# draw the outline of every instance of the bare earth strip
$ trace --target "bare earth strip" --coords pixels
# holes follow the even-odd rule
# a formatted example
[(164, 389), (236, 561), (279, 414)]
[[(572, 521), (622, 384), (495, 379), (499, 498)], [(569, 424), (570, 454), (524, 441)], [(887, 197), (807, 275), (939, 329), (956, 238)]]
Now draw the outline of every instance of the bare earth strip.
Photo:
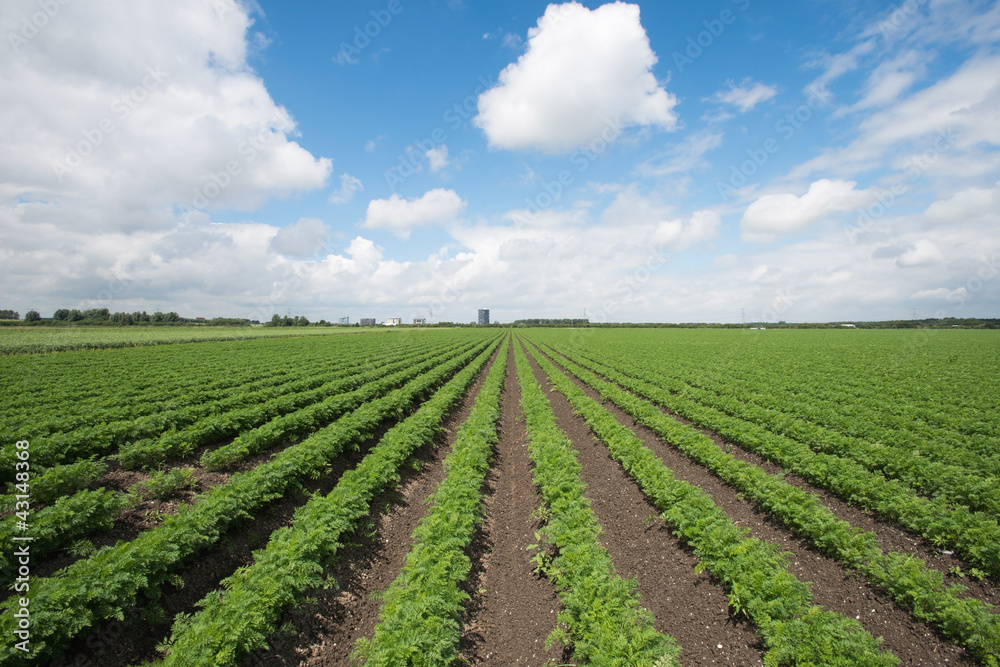
[(539, 504), (526, 447), (525, 425), (520, 408), (520, 395), (512, 350), (509, 356), (498, 431), (499, 441), (492, 469), (487, 479), (484, 524), (474, 544), (479, 555), (473, 555), (472, 591), (486, 591), (474, 595), (463, 623), (462, 658), (472, 665), (511, 666), (541, 666), (551, 659), (564, 662), (559, 647), (544, 651), (545, 639), (554, 628), (561, 605), (552, 585), (533, 573), (534, 566), (526, 549), (534, 541), (534, 532), (539, 526), (532, 515)]

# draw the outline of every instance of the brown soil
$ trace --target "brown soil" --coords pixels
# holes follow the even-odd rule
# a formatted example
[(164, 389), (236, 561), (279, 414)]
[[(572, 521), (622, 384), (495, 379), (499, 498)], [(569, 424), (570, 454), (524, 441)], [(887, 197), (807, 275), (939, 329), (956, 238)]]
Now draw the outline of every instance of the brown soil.
[[(883, 648), (899, 657), (902, 665), (976, 665), (961, 647), (939, 637), (933, 628), (914, 619), (892, 601), (884, 591), (815, 550), (807, 541), (797, 537), (766, 511), (743, 497), (704, 468), (693, 462), (611, 403), (604, 403), (605, 408), (621, 423), (632, 429), (678, 478), (702, 488), (736, 524), (749, 528), (753, 537), (773, 543), (789, 553), (789, 571), (802, 581), (812, 582), (811, 589), (815, 603), (850, 618), (856, 618), (871, 634), (884, 639)], [(581, 382), (573, 379), (591, 398), (600, 401), (599, 395)]]
[(327, 572), (328, 579), (337, 585), (330, 588), (309, 591), (310, 602), (287, 612), (280, 623), (283, 630), (268, 637), (270, 649), (255, 651), (245, 664), (267, 666), (288, 665), (329, 666), (350, 664), (350, 656), (358, 639), (371, 637), (381, 609), (380, 596), (397, 577), (412, 546), (412, 533), (427, 510), (426, 501), (445, 475), (443, 462), (452, 445), (455, 433), (468, 416), (493, 361), (491, 359), (459, 405), (446, 420), (444, 430), (433, 442), (418, 449), (412, 460), (420, 462), (419, 468), (404, 465), (399, 486), (382, 494), (373, 501), (369, 526), (358, 531), (347, 541), (355, 544), (339, 553), (337, 564)]
[(698, 559), (657, 519), (659, 512), (637, 485), (611, 457), (605, 445), (596, 438), (584, 420), (574, 412), (568, 400), (552, 386), (542, 370), (531, 360), (537, 378), (546, 392), (556, 416), (557, 424), (575, 446), (582, 466), (581, 479), (588, 486), (586, 494), (603, 530), (601, 540), (621, 577), (637, 579), (641, 603), (654, 614), (656, 630), (673, 636), (682, 648), (681, 663), (685, 665), (763, 665), (764, 646), (753, 625), (730, 614), (725, 590), (705, 573), (695, 574)]
[(472, 665), (519, 666), (540, 666), (549, 660), (566, 661), (558, 646), (545, 650), (546, 637), (556, 628), (556, 617), (562, 608), (554, 589), (549, 581), (536, 575), (526, 547), (535, 541), (534, 533), (541, 525), (533, 518), (539, 502), (532, 478), (532, 466), (527, 452), (525, 427), (520, 406), (520, 392), (512, 348), (509, 355), (498, 430), (499, 440), (485, 490), (485, 520), (474, 543), (473, 570), (469, 584), (473, 597), (463, 621), (463, 638), (460, 646), (463, 659)]

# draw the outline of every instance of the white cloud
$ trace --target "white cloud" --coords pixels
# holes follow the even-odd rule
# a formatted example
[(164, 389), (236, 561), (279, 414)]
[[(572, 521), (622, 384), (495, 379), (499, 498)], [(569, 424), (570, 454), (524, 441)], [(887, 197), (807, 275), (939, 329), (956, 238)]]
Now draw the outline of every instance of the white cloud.
[[(6, 102), (0, 109), (0, 182), (7, 184), (0, 195), (7, 201), (24, 200), (58, 204), (62, 226), (79, 226), (83, 210), (101, 211), (89, 224), (110, 228), (131, 229), (165, 224), (166, 218), (149, 212), (191, 207), (254, 209), (272, 198), (323, 187), (332, 171), (331, 160), (315, 157), (293, 140), (297, 127), (289, 111), (274, 102), (263, 83), (246, 62), (250, 42), (257, 43), (246, 7), (234, 3), (221, 13), (210, 3), (192, 0), (171, 3), (136, 2), (128, 6), (59, 4), (59, 14), (15, 54), (10, 48), (0, 50), (0, 95)], [(14, 25), (20, 17), (39, 10), (31, 0), (13, 0), (0, 5), (0, 25)]]
[(575, 2), (561, 5), (550, 4), (536, 26), (530, 30), (527, 50), (519, 59), (501, 72), (498, 85), (480, 95), (474, 123), (485, 131), (491, 146), (506, 149), (538, 149), (551, 153), (566, 152), (600, 138), (613, 142), (624, 129), (633, 126), (655, 126), (668, 130), (676, 128), (677, 118), (674, 110), (677, 100), (660, 86), (651, 70), (657, 61), (639, 17), (639, 6), (621, 3), (607, 4), (592, 11)]
[(621, 191), (603, 212), (601, 218), (602, 224), (610, 228), (618, 228), (624, 233), (647, 239), (652, 246), (668, 248), (677, 251), (685, 250), (716, 237), (721, 226), (721, 218), (712, 210), (698, 210), (686, 217), (676, 215), (671, 208), (654, 196), (641, 195), (637, 186), (633, 185)]
[(441, 224), (454, 221), (465, 211), (466, 203), (452, 190), (437, 188), (426, 192), (422, 197), (412, 200), (402, 199), (395, 193), (388, 199), (375, 199), (370, 202), (367, 211), (366, 219), (362, 226), (371, 229), (388, 229), (401, 238), (408, 238), (414, 228), (428, 224)]
[(748, 77), (738, 85), (731, 80), (727, 82), (728, 88), (720, 90), (710, 98), (719, 102), (736, 106), (742, 112), (747, 112), (760, 103), (768, 100), (778, 95), (775, 87), (758, 82), (754, 82)]
[(690, 133), (681, 141), (651, 159), (644, 162), (637, 167), (637, 172), (646, 177), (657, 177), (680, 173), (682, 174), (709, 166), (708, 162), (704, 159), (704, 155), (722, 145), (723, 134), (704, 130)]
[(742, 217), (741, 230), (744, 240), (760, 243), (771, 242), (783, 234), (800, 230), (833, 214), (851, 210), (866, 202), (871, 195), (863, 191), (855, 190), (857, 183), (852, 181), (822, 179), (811, 184), (807, 192), (800, 197), (789, 193), (764, 195), (749, 205)]
[(920, 290), (910, 295), (910, 299), (929, 300), (951, 300), (957, 297), (964, 300), (967, 294), (967, 290), (964, 286), (956, 289), (951, 289), (941, 288)]
[(931, 241), (927, 239), (920, 239), (915, 242), (913, 246), (901, 255), (897, 260), (897, 264), (901, 267), (918, 267), (936, 264), (941, 262), (944, 258), (939, 248)]
[(268, 249), (279, 254), (294, 258), (311, 258), (326, 249), (326, 242), (330, 232), (329, 228), (319, 218), (307, 218), (303, 217), (293, 224), (281, 228), (269, 243)]
[(865, 109), (875, 107), (882, 107), (894, 102), (922, 76), (925, 70), (925, 56), (916, 51), (911, 50), (903, 53), (891, 60), (881, 64), (870, 73), (863, 98), (853, 106), (852, 110)]
[(934, 224), (947, 224), (978, 219), (984, 216), (990, 217), (995, 221), (1000, 213), (1000, 182), (992, 188), (967, 188), (962, 190), (945, 200), (940, 200), (933, 203), (926, 209), (924, 215), (925, 219)]
[[(984, 145), (1000, 146), (1000, 56), (977, 57), (965, 62), (956, 72), (884, 109), (871, 113), (859, 123), (856, 138), (844, 147), (831, 149), (795, 168), (791, 174), (793, 178), (801, 178), (817, 172), (829, 174), (854, 174), (897, 162), (900, 170), (912, 169), (913, 159), (929, 151), (938, 158), (942, 155), (952, 157), (960, 163), (968, 161), (978, 155)], [(947, 159), (936, 159), (935, 164), (923, 159), (921, 171), (952, 169)]]
[(428, 159), (431, 172), (437, 172), (449, 165), (448, 154), (448, 150), (447, 145), (443, 145), (429, 149), (425, 153), (425, 157)]
[(347, 173), (340, 174), (341, 186), (339, 190), (332, 193), (328, 199), (329, 203), (347, 203), (352, 199), (355, 193), (364, 190), (363, 184), (361, 180)]

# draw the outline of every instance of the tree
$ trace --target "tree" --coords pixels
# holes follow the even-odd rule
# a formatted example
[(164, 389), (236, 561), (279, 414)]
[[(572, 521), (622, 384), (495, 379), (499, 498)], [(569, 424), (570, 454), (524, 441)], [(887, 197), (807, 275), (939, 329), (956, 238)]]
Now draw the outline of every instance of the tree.
[(0, 320), (20, 320), (20, 314), (12, 310), (7, 309), (3, 310), (0, 310)]
[(69, 321), (70, 311), (64, 308), (55, 311), (53, 315), (53, 320), (60, 321)]
[(36, 322), (41, 320), (40, 313), (36, 310), (29, 310), (25, 315), (24, 322)]

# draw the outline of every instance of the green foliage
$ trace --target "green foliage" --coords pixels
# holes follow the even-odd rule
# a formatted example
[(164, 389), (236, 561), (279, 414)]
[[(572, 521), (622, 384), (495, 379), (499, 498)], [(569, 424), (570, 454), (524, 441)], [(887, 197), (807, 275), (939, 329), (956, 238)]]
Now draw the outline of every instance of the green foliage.
[[(371, 401), (249, 471), (232, 475), (228, 481), (201, 495), (192, 506), (182, 505), (176, 514), (165, 517), (161, 525), (140, 534), (136, 539), (104, 549), (90, 558), (73, 563), (56, 577), (35, 578), (32, 582), (32, 613), (35, 624), (30, 653), (19, 660), (23, 664), (35, 664), (67, 645), (69, 641), (100, 621), (123, 615), (123, 610), (136, 604), (141, 594), (153, 594), (193, 555), (215, 545), (234, 524), (249, 517), (267, 503), (281, 497), (302, 480), (323, 472), (331, 459), (372, 435), (385, 420), (399, 417), (416, 401), (420, 401), (465, 365), (488, 344), (484, 341), (475, 350), (460, 354), (396, 390)], [(0, 616), (0, 653), (15, 656), (13, 629), (18, 624), (8, 603)], [(287, 576), (312, 581), (307, 575), (316, 568), (305, 566), (297, 570), (281, 571), (268, 586), (274, 593), (275, 604), (282, 600), (292, 601), (291, 589), (281, 589)], [(241, 640), (256, 637), (250, 630)]]
[(448, 382), (410, 416), (388, 431), (357, 467), (344, 473), (333, 490), (326, 496), (315, 496), (296, 512), (293, 525), (274, 531), (265, 549), (255, 554), (255, 562), (224, 581), (225, 590), (212, 593), (199, 603), (203, 609), (193, 616), (176, 619), (164, 665), (205, 666), (235, 665), (251, 651), (263, 645), (267, 634), (276, 631), (283, 611), (302, 599), (308, 589), (322, 585), (324, 567), (331, 563), (342, 545), (342, 541), (368, 513), (374, 495), (398, 482), (400, 467), (419, 446), (432, 441), (449, 410), (458, 403), (497, 345), (498, 341), (485, 349), (481, 347), (444, 366), (453, 372), (463, 366)]
[[(818, 549), (884, 587), (891, 596), (918, 618), (936, 626), (985, 664), (994, 666), (1000, 651), (1000, 617), (992, 607), (976, 600), (961, 597), (961, 587), (944, 587), (942, 573), (926, 567), (922, 561), (904, 554), (881, 552), (876, 535), (857, 530), (835, 516), (816, 497), (720, 450), (710, 438), (664, 414), (655, 406), (603, 380), (579, 365), (560, 358), (561, 365), (600, 393), (603, 399), (611, 401), (687, 455), (751, 498), (780, 519), (795, 533), (810, 540)], [(672, 395), (602, 364), (582, 359), (578, 354), (566, 353), (641, 396), (652, 396), (662, 403), (672, 399)]]
[[(701, 488), (676, 479), (673, 474), (639, 439), (631, 429), (622, 425), (599, 403), (589, 397), (544, 357), (532, 350), (532, 355), (557, 389), (567, 397), (576, 412), (586, 420), (591, 429), (608, 447), (611, 454), (663, 512), (663, 517), (680, 539), (690, 545), (700, 560), (699, 566), (720, 580), (729, 591), (730, 605), (736, 612), (745, 614), (756, 624), (769, 647), (768, 664), (830, 664), (888, 666), (899, 664), (896, 656), (878, 651), (880, 641), (862, 629), (855, 620), (814, 607), (807, 586), (788, 573), (786, 557), (773, 545), (750, 537), (748, 529), (737, 527)], [(803, 662), (788, 662), (790, 656)], [(810, 644), (810, 649), (802, 648), (801, 643)]]
[(146, 481), (134, 485), (128, 490), (132, 493), (142, 497), (160, 499), (170, 497), (180, 491), (193, 488), (198, 484), (192, 468), (175, 468), (170, 470), (162, 470), (154, 472)]
[(453, 665), (458, 659), (457, 647), (460, 636), (459, 618), (468, 595), (458, 585), (467, 579), (472, 564), (465, 550), (471, 541), (480, 518), (480, 493), (490, 462), (492, 449), (498, 442), (496, 424), (500, 410), (500, 394), (504, 383), (508, 344), (505, 339), (469, 416), (456, 433), (452, 449), (444, 463), (447, 474), (429, 500), (430, 508), (413, 533), (413, 545), (402, 571), (384, 595), (380, 616), (372, 639), (359, 641), (356, 657), (361, 658), (368, 667), (416, 664), (427, 665)]
[(515, 359), (521, 391), (521, 402), (529, 434), (529, 453), (535, 466), (534, 479), (548, 513), (548, 520), (538, 536), (540, 549), (551, 549), (553, 557), (539, 556), (539, 564), (557, 588), (563, 607), (557, 618), (565, 631), (558, 629), (552, 640), (571, 641), (575, 657), (593, 665), (633, 665), (676, 664), (680, 649), (672, 637), (658, 633), (654, 628), (652, 615), (640, 605), (634, 580), (624, 580), (617, 575), (607, 552), (598, 540), (600, 527), (583, 493), (586, 487), (580, 479), (580, 465), (571, 444), (557, 427), (552, 409), (535, 378), (519, 343), (515, 348)]

